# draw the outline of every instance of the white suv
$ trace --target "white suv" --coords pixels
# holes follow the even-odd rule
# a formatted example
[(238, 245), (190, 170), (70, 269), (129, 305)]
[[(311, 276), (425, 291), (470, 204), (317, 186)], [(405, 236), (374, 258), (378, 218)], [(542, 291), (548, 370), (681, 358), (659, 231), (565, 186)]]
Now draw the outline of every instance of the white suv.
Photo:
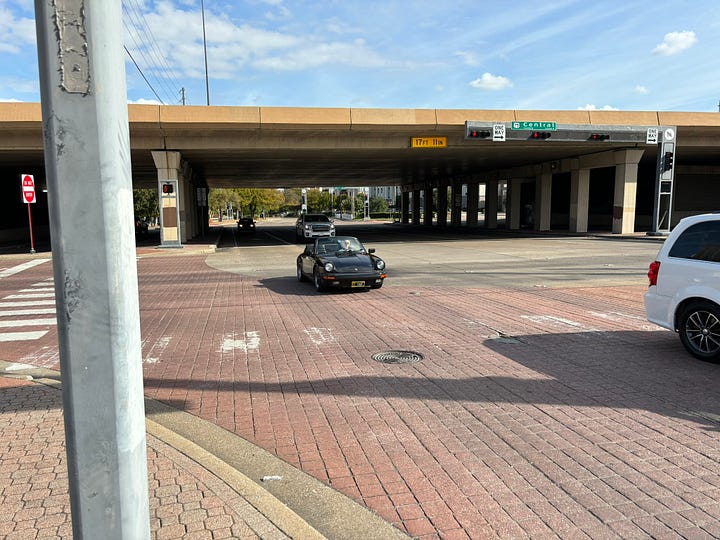
[(331, 219), (323, 214), (301, 214), (296, 222), (296, 240), (300, 240), (319, 237), (335, 237), (335, 227)]
[(720, 213), (693, 216), (681, 220), (667, 238), (659, 252), (656, 260), (650, 264), (648, 275), (650, 282), (649, 288), (644, 297), (647, 319), (660, 326), (678, 332), (682, 343), (692, 355), (702, 360), (720, 361)]

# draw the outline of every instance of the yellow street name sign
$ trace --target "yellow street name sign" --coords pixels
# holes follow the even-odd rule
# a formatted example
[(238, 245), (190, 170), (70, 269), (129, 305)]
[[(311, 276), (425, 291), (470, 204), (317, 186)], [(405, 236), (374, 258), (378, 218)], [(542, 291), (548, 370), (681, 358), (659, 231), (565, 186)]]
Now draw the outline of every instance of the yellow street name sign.
[(447, 148), (447, 137), (411, 137), (411, 148)]

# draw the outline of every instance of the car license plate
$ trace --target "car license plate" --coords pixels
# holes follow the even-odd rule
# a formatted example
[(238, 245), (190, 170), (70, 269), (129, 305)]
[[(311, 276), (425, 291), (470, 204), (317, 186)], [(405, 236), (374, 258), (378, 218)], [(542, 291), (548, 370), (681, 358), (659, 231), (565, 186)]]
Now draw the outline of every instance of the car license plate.
[(358, 287), (365, 287), (365, 281), (352, 281), (351, 283), (351, 287), (355, 288)]

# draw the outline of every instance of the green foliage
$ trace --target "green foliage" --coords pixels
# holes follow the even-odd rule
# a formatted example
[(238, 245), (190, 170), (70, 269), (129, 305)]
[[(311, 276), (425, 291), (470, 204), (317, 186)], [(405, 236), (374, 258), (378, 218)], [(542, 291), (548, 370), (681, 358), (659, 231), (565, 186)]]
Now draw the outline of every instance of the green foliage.
[(382, 213), (387, 212), (388, 208), (387, 202), (384, 198), (380, 197), (371, 197), (369, 203), (371, 213)]
[(232, 189), (220, 188), (215, 188), (210, 190), (208, 198), (208, 202), (211, 213), (218, 214), (225, 211), (230, 203), (234, 209), (239, 210), (243, 216), (250, 217), (254, 217), (262, 213), (269, 213), (277, 211), (283, 204), (285, 199), (281, 191), (273, 189), (239, 188)]
[(157, 190), (151, 189), (134, 189), (133, 191), (134, 213), (136, 218), (155, 218), (159, 217), (159, 212), (158, 195)]

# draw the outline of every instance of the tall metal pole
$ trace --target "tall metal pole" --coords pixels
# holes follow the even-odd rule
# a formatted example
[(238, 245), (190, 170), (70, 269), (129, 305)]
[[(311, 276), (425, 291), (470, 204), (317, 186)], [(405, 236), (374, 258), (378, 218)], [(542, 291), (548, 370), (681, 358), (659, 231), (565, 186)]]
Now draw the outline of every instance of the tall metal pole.
[(204, 58), (205, 68), (206, 89), (207, 105), (210, 106), (209, 80), (208, 69), (207, 51), (206, 32), (205, 23), (204, 0), (201, 0), (202, 25), (203, 37)]
[(121, 18), (121, 0), (35, 0), (42, 112), (62, 384), (69, 486), (74, 539), (150, 539), (149, 510), (141, 351), (127, 100)]

